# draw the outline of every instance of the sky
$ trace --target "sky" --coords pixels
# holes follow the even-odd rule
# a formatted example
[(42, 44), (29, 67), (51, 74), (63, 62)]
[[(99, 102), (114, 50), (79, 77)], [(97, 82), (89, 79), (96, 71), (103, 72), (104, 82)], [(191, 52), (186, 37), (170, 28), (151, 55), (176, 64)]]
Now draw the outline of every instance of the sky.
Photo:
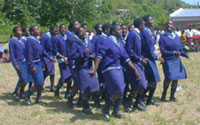
[(197, 5), (195, 4), (200, 3), (200, 0), (180, 0), (192, 5)]

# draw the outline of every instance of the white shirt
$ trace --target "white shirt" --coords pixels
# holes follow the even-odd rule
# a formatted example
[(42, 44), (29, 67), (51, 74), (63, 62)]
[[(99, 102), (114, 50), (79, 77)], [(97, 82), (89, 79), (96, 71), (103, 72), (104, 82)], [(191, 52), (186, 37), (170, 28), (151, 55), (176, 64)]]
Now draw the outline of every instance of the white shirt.
[(186, 30), (185, 33), (188, 38), (192, 38), (193, 37), (193, 33), (192, 30), (190, 31), (191, 30)]

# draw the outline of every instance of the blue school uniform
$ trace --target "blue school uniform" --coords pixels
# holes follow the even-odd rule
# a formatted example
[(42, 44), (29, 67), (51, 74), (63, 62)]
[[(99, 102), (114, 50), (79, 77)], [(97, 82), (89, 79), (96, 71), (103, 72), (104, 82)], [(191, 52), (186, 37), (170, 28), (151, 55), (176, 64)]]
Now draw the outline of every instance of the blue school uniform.
[[(129, 85), (130, 82), (128, 80), (129, 78), (128, 77), (129, 75), (127, 71), (129, 68), (126, 64), (126, 62), (125, 64), (123, 60), (122, 59), (121, 63), (123, 71), (124, 76), (124, 80), (127, 85)], [(126, 36), (121, 38), (122, 39), (122, 43), (125, 49), (126, 45), (126, 41), (128, 34)]]
[(94, 46), (95, 54), (99, 53), (98, 52), (98, 50), (99, 46), (102, 44), (102, 40), (103, 41), (107, 38), (109, 37), (105, 34), (103, 32), (101, 35), (97, 35), (93, 37), (92, 42)]
[[(76, 32), (69, 31), (67, 33), (66, 31), (67, 38), (68, 36), (67, 43), (67, 53), (70, 55), (73, 43), (75, 43), (75, 41), (79, 40), (78, 36), (74, 33)], [(73, 70), (75, 67), (74, 60), (72, 60), (69, 56), (70, 67), (71, 66)]]
[[(105, 39), (109, 37), (105, 34), (103, 32), (101, 35), (95, 36), (93, 40), (94, 40), (93, 43), (95, 51), (96, 56), (97, 55), (99, 47), (101, 46), (104, 40), (107, 40)], [(99, 82), (101, 83), (105, 82), (105, 80), (101, 72), (101, 62), (100, 65), (97, 71), (98, 77)]]
[[(41, 39), (41, 44), (44, 49), (48, 54), (50, 57), (55, 57), (54, 40), (54, 36), (52, 36), (50, 32), (48, 32), (42, 36)], [(55, 67), (54, 62), (51, 61), (47, 58), (45, 57), (41, 58), (43, 59), (45, 67), (45, 72), (44, 70), (45, 76), (51, 75), (54, 75), (55, 73)]]
[(60, 72), (60, 77), (59, 81), (61, 81), (63, 83), (67, 80), (71, 81), (71, 78), (72, 74), (71, 69), (68, 61), (67, 64), (65, 64), (64, 59), (60, 58), (59, 55), (61, 55), (68, 59), (69, 55), (68, 57), (67, 48), (67, 38), (68, 38), (66, 34), (64, 36), (60, 34), (59, 35), (55, 37), (55, 50), (57, 58), (57, 60)]
[(147, 27), (146, 26), (143, 32), (141, 32), (142, 49), (142, 54), (144, 58), (148, 58), (148, 64), (144, 66), (145, 68), (145, 75), (148, 82), (160, 82), (161, 80), (160, 81), (160, 76), (158, 70), (155, 60), (159, 60), (160, 58), (154, 54), (154, 41), (151, 30)]
[[(22, 40), (25, 44), (25, 56), (27, 60), (27, 43), (28, 37), (24, 36), (23, 35)], [(30, 69), (28, 68), (27, 67), (28, 71), (28, 82), (30, 82), (28, 83), (33, 82), (33, 80)], [(28, 67), (28, 64), (27, 65)]]
[[(90, 41), (89, 38), (85, 38), (87, 39), (84, 41), (80, 39), (79, 39), (73, 43), (71, 51), (70, 56), (72, 60), (75, 60), (75, 72), (77, 80), (78, 85), (81, 93), (86, 93), (99, 91), (99, 83), (96, 76), (95, 74), (93, 77), (90, 77), (89, 73), (93, 70), (92, 61), (89, 56), (92, 55), (96, 56), (94, 50), (93, 45)], [(89, 48), (89, 53), (86, 53), (85, 50), (87, 48)]]
[[(67, 43), (67, 51), (68, 55), (70, 55), (72, 48), (73, 43), (74, 43), (79, 39), (77, 35), (76, 36), (75, 32), (69, 31), (67, 33), (66, 31), (67, 38), (68, 36)], [(75, 70), (75, 60), (71, 59), (71, 57), (69, 57), (68, 61), (69, 59), (69, 64), (73, 71), (74, 68)], [(75, 85), (78, 85), (76, 75), (75, 73), (72, 73), (72, 75), (74, 82)]]
[(128, 62), (130, 61), (128, 54), (127, 54), (123, 45), (121, 41), (121, 39), (118, 39), (114, 36), (110, 36), (105, 40), (103, 41), (101, 46), (100, 46), (98, 51), (97, 58), (101, 59), (101, 67), (103, 75), (105, 79), (106, 85), (106, 90), (109, 94), (114, 95), (119, 94), (123, 94), (125, 86), (124, 79), (124, 77), (120, 61), (122, 60), (127, 63)]
[(28, 39), (27, 44), (27, 61), (30, 69), (35, 68), (36, 68), (36, 72), (31, 72), (34, 82), (34, 86), (37, 87), (35, 86), (39, 87), (43, 87), (44, 83), (44, 76), (42, 66), (41, 58), (44, 56), (48, 58), (50, 58), (50, 56), (48, 54), (41, 45), (39, 40), (34, 36), (30, 36)]
[(69, 31), (67, 33), (66, 31), (67, 38), (68, 36), (67, 41), (67, 48), (68, 52), (67, 50), (68, 54), (70, 54), (70, 53), (73, 43), (75, 43), (75, 41), (79, 39), (77, 35), (76, 36), (75, 32)]
[(131, 83), (131, 87), (132, 91), (142, 90), (147, 88), (146, 78), (144, 72), (144, 68), (141, 62), (144, 57), (142, 55), (142, 49), (141, 36), (140, 31), (136, 28), (130, 32), (127, 38), (126, 43), (126, 48), (128, 55), (129, 55), (132, 62), (134, 64), (138, 71), (140, 75), (140, 79), (138, 80), (136, 80), (136, 76), (134, 72), (132, 70), (128, 69), (127, 71), (129, 75), (129, 77), (128, 79)]
[(20, 69), (19, 72), (17, 69), (16, 71), (19, 78), (17, 83), (20, 84), (26, 84), (28, 81), (28, 70), (25, 54), (25, 43), (21, 40), (23, 39), (19, 39), (16, 37), (14, 37), (10, 40), (9, 45), (9, 51), (12, 63), (14, 67), (18, 65)]
[(180, 57), (176, 57), (175, 54), (176, 50), (177, 51), (181, 52), (181, 56), (186, 57), (188, 57), (187, 53), (183, 51), (182, 46), (180, 40), (180, 38), (175, 33), (171, 33), (167, 32), (163, 35), (161, 35), (159, 43), (161, 52), (163, 57), (165, 61), (163, 64), (163, 69), (165, 77), (165, 80), (169, 81), (172, 80), (186, 79), (187, 77), (186, 71), (184, 65), (183, 65)]

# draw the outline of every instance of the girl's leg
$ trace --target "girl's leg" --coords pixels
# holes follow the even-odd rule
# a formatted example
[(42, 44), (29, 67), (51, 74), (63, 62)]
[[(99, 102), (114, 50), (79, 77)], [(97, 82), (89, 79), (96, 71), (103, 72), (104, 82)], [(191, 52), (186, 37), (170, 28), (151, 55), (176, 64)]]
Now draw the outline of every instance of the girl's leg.
[(114, 103), (114, 107), (112, 115), (117, 118), (125, 118), (125, 116), (124, 115), (120, 113), (120, 106), (122, 102), (122, 95), (121, 94), (119, 95), (113, 95), (114, 101), (115, 99)]
[(59, 91), (60, 89), (63, 85), (63, 81), (61, 77), (60, 78), (59, 80), (55, 91), (54, 94), (55, 97), (59, 97)]
[(94, 102), (95, 107), (100, 108), (101, 107), (100, 102), (100, 92), (99, 91), (94, 93), (93, 93), (92, 97)]
[(134, 94), (137, 95), (136, 98), (135, 102), (133, 106), (133, 109), (136, 110), (137, 109), (141, 111), (146, 111), (146, 106), (142, 100), (143, 94), (143, 90), (138, 90), (140, 91), (135, 91)]
[(20, 85), (19, 82), (18, 82), (13, 93), (12, 92), (12, 97), (13, 95), (14, 99), (19, 100), (20, 99), (18, 95), (18, 91), (20, 88), (21, 83)]
[(74, 85), (71, 91), (70, 95), (68, 99), (67, 104), (70, 108), (73, 108), (74, 104), (73, 106), (73, 99), (75, 95), (78, 91), (78, 86), (75, 85), (75, 87)]
[(29, 91), (32, 86), (33, 82), (30, 82), (28, 88)]
[(44, 87), (38, 87), (37, 90), (37, 94), (36, 98), (35, 103), (39, 103), (40, 101), (41, 96), (43, 88)]
[(131, 91), (127, 98), (124, 105), (125, 112), (132, 112), (133, 111), (131, 107), (134, 95), (133, 91), (132, 93)]
[(82, 98), (82, 101), (83, 107), (82, 111), (87, 114), (92, 114), (91, 110), (90, 109), (89, 103), (88, 100), (89, 102), (88, 93), (83, 93), (85, 94), (81, 94)]
[(113, 98), (111, 95), (108, 95), (106, 98), (105, 104), (102, 111), (103, 112), (103, 116), (105, 120), (110, 120), (110, 109), (115, 100)]
[(25, 96), (26, 96), (26, 102), (29, 106), (30, 105), (32, 104), (30, 100), (31, 95), (38, 89), (36, 88), (38, 87), (34, 86), (29, 89), (31, 90), (28, 90)]
[(67, 85), (65, 96), (65, 98), (68, 98), (70, 96), (69, 93), (72, 88), (72, 81), (70, 80), (68, 80)]
[(171, 90), (170, 101), (175, 101), (176, 103), (177, 99), (175, 97), (175, 95), (178, 83), (178, 80), (174, 80), (172, 81)]
[(22, 84), (21, 88), (20, 89), (20, 97), (19, 95), (20, 99), (25, 98), (24, 90), (26, 85), (27, 84)]
[(166, 99), (167, 91), (169, 87), (169, 85), (171, 81), (168, 81), (164, 80), (163, 91), (161, 99), (162, 102), (166, 102)]
[(157, 83), (156, 82), (152, 82), (148, 84), (149, 93), (149, 97), (148, 97), (146, 105), (147, 104), (148, 105), (152, 105), (159, 106), (159, 104), (154, 101), (153, 97), (156, 89)]
[(50, 90), (52, 92), (54, 92), (54, 85), (55, 79), (55, 75), (50, 75), (50, 85), (51, 83)]

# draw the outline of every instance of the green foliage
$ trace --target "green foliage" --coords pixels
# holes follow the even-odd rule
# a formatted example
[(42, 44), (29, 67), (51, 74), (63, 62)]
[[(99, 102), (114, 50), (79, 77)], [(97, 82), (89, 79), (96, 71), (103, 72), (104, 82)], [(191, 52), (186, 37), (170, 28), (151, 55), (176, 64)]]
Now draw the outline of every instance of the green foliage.
[(23, 27), (27, 26), (28, 22), (30, 24), (34, 23), (36, 18), (35, 16), (38, 14), (37, 11), (34, 11), (37, 9), (38, 1), (32, 0), (5, 0), (4, 3), (4, 5), (2, 9), (2, 12), (5, 12), (5, 18), (9, 19), (11, 21), (16, 24), (20, 24)]
[[(78, 20), (82, 23), (85, 22), (89, 24), (89, 27), (92, 27), (95, 23), (102, 22), (100, 23), (111, 22), (115, 20), (119, 20), (122, 23), (128, 24), (132, 23), (135, 18), (144, 16), (144, 15), (148, 14), (153, 16), (155, 21), (155, 25), (159, 27), (168, 19), (168, 15), (177, 9), (181, 7), (185, 8), (192, 7), (179, 0), (5, 0), (0, 2), (0, 7), (2, 8), (2, 12), (0, 16), (0, 25), (12, 24), (13, 23), (17, 25), (25, 26), (29, 26), (33, 24), (38, 24), (44, 27), (49, 26), (53, 24), (60, 24), (61, 22), (68, 23), (73, 20)], [(119, 13), (119, 9), (128, 9), (128, 11)]]

